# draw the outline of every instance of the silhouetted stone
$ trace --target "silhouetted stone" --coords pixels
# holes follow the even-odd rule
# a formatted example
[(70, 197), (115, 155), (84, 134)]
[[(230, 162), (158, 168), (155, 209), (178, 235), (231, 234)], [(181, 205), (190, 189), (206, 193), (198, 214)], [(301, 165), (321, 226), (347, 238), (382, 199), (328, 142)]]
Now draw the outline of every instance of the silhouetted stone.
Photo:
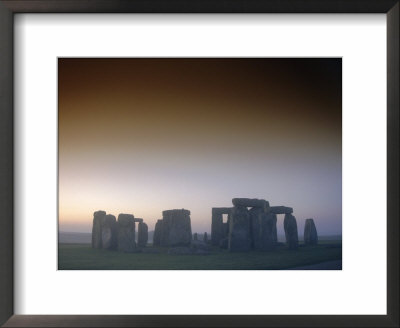
[(216, 246), (219, 245), (220, 240), (226, 237), (228, 232), (228, 229), (226, 229), (227, 225), (226, 223), (223, 223), (223, 215), (226, 214), (230, 215), (232, 208), (228, 207), (222, 207), (218, 208), (212, 208), (212, 215), (211, 236), (211, 243)]
[(162, 227), (162, 221), (160, 218), (156, 223), (153, 238), (153, 246), (159, 246), (161, 245)]
[(252, 248), (258, 250), (271, 250), (274, 245), (274, 226), (276, 230), (276, 215), (272, 213), (267, 213), (261, 208), (252, 208), (249, 212), (250, 216), (251, 228)]
[(288, 245), (289, 249), (297, 249), (298, 247), (298, 233), (296, 220), (294, 216), (290, 214), (285, 214), (284, 221), (284, 226), (286, 241), (287, 246)]
[(261, 199), (240, 198), (239, 198), (234, 198), (233, 197), (232, 202), (234, 206), (245, 207), (259, 207), (265, 209), (266, 213), (269, 209), (269, 202), (265, 200)]
[(260, 215), (264, 213), (264, 212), (263, 208), (259, 207), (254, 207), (249, 210), (250, 223), (250, 228), (251, 244), (251, 248), (256, 249), (261, 249), (261, 242), (260, 237), (261, 239), (260, 230), (261, 226), (260, 225)]
[(102, 248), (106, 249), (113, 250), (117, 249), (118, 243), (118, 229), (116, 219), (114, 215), (109, 215), (105, 216), (103, 223), (102, 230)]
[(206, 231), (203, 236), (203, 241), (206, 243), (208, 243), (208, 236)]
[(270, 209), (271, 212), (275, 214), (292, 214), (293, 212), (293, 208), (284, 206), (271, 206)]
[(183, 209), (175, 209), (173, 210), (169, 210), (163, 211), (163, 218), (161, 240), (161, 246), (189, 246), (192, 238), (191, 224), (190, 217), (190, 211)]
[(313, 219), (311, 217), (310, 219), (306, 219), (305, 223), (304, 234), (304, 243), (307, 245), (314, 245), (318, 244), (318, 237), (316, 227)]
[(219, 247), (223, 249), (228, 249), (229, 242), (228, 237), (225, 238), (220, 241)]
[(229, 231), (229, 245), (228, 247), (230, 251), (247, 251), (251, 249), (250, 221), (250, 216), (249, 212), (245, 206), (235, 206), (232, 210)]
[(260, 214), (259, 218), (260, 222), (260, 230), (259, 245), (258, 243), (259, 248), (257, 248), (264, 251), (267, 250), (271, 250), (275, 247), (276, 243), (274, 240), (274, 236), (276, 229), (276, 225), (277, 219), (276, 214), (274, 214), (270, 212), (271, 213), (264, 213)]
[(95, 248), (102, 248), (102, 228), (106, 213), (105, 211), (98, 211), (94, 212), (92, 231), (92, 247)]
[(118, 250), (125, 252), (134, 252), (136, 248), (135, 239), (135, 229), (134, 216), (130, 214), (119, 214), (118, 219)]
[(139, 222), (138, 227), (138, 247), (142, 247), (140, 248), (146, 247), (148, 239), (148, 228), (147, 224), (143, 222)]
[(198, 239), (198, 234), (196, 233), (194, 233), (193, 238), (193, 240), (197, 241)]
[(134, 218), (134, 222), (138, 222), (139, 223), (143, 222), (143, 218)]

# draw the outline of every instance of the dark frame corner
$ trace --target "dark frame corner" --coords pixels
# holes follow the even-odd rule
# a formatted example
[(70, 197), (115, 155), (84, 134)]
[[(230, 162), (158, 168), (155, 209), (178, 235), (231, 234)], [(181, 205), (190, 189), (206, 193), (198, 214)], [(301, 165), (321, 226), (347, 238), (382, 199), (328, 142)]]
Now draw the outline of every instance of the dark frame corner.
[[(225, 0), (33, 0), (0, 0), (0, 188), (0, 325), (7, 327), (130, 327), (170, 326), (183, 327), (215, 326), (280, 327), (399, 327), (399, 143), (399, 17), (400, 7), (399, 0)], [(14, 17), (15, 13), (385, 13), (387, 18), (387, 126), (388, 130), (387, 143), (387, 252), (388, 256), (387, 261), (387, 315), (379, 316), (200, 316), (50, 316), (45, 315), (35, 316), (14, 315), (13, 302), (13, 192), (13, 166), (13, 44)]]

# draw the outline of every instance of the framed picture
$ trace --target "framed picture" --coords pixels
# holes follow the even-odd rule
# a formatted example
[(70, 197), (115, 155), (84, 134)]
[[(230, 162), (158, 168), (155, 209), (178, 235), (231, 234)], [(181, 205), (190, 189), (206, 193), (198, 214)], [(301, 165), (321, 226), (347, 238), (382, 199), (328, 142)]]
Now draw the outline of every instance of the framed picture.
[(399, 1), (353, 1), (345, 4), (334, 1), (287, 1), (222, 2), (94, 1), (84, 3), (65, 1), (1, 1), (1, 150), (1, 233), (0, 322), (6, 326), (161, 326), (166, 324), (177, 326), (398, 326), (398, 161)]

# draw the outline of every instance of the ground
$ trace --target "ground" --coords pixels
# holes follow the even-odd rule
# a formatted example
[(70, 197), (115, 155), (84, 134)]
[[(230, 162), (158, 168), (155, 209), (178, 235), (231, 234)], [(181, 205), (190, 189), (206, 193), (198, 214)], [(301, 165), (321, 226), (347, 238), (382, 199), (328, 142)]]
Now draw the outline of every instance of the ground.
[[(266, 252), (255, 251), (239, 253), (232, 253), (215, 247), (210, 255), (169, 255), (166, 248), (158, 248), (160, 253), (124, 253), (99, 249), (93, 249), (87, 244), (59, 244), (58, 258), (59, 262), (58, 270), (277, 270), (301, 267), (302, 269), (306, 266), (331, 261), (339, 263), (342, 258), (342, 249), (340, 241), (324, 241), (316, 246), (308, 246), (300, 245), (299, 250), (289, 250), (283, 245), (279, 246), (277, 250)], [(318, 269), (318, 265), (310, 268)]]

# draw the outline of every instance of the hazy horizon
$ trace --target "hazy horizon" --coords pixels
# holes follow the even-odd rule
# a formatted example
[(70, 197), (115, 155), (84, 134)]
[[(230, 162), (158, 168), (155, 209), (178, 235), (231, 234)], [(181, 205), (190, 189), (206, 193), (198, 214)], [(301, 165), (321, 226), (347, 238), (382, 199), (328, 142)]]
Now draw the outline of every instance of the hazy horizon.
[[(342, 235), (342, 154), (341, 59), (64, 59), (59, 59), (59, 230), (67, 232), (91, 232), (93, 212), (103, 210), (118, 217), (118, 213), (129, 213), (144, 220), (152, 231), (163, 210), (182, 208), (191, 210), (192, 232), (211, 232), (211, 207), (232, 207), (231, 199), (237, 197), (260, 198), (268, 200), (271, 206), (282, 205), (293, 207), (301, 236), (306, 218), (314, 218), (319, 235)], [(283, 215), (278, 215), (278, 233), (283, 233)]]

